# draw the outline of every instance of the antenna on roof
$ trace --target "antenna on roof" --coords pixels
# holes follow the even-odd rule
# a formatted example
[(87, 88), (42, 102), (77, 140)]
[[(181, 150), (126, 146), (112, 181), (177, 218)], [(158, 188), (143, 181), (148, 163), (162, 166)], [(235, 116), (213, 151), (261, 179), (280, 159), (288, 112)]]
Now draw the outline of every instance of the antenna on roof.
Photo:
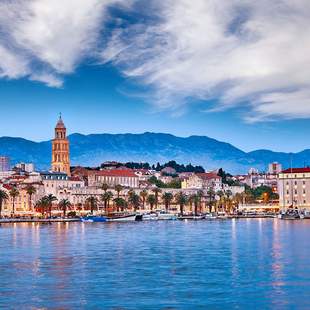
[(59, 119), (62, 119), (62, 113), (60, 111), (59, 115)]

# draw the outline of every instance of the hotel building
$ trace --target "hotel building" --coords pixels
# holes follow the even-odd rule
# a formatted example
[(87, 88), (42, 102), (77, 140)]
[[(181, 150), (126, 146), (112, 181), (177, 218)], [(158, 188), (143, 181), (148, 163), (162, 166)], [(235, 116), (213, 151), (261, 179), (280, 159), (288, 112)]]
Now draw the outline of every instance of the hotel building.
[(279, 202), (280, 208), (285, 209), (292, 206), (296, 206), (302, 208), (310, 208), (310, 168), (292, 168), (282, 171), (278, 176), (278, 184)]

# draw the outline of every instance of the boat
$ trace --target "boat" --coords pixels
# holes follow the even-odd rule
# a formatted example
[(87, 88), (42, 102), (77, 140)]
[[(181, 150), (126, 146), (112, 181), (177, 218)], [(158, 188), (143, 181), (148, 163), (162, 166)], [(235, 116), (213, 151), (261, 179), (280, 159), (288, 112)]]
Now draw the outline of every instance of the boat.
[(159, 219), (158, 216), (158, 214), (156, 213), (145, 213), (147, 214), (143, 214), (142, 220), (145, 221), (155, 221)]
[(156, 215), (158, 215), (158, 220), (177, 220), (177, 216), (175, 214), (164, 212), (160, 212)]
[(217, 214), (217, 218), (220, 219), (227, 219), (228, 218), (228, 214), (227, 216), (226, 212), (219, 211)]
[(84, 216), (86, 217), (82, 217), (80, 218), (81, 222), (106, 222), (107, 220), (107, 218), (103, 216)]
[(299, 220), (304, 218), (304, 215), (299, 212), (298, 208), (289, 207), (285, 212), (283, 210), (278, 216), (279, 219), (288, 220)]
[(207, 220), (212, 220), (217, 219), (217, 215), (212, 213), (209, 213), (205, 214), (204, 218)]
[(183, 220), (202, 220), (206, 217), (203, 215), (185, 215), (181, 216), (177, 216), (179, 217), (176, 219)]
[(143, 219), (143, 215), (141, 214), (129, 214), (127, 215), (116, 215), (108, 218), (107, 220), (110, 222), (125, 222), (138, 221), (142, 221)]

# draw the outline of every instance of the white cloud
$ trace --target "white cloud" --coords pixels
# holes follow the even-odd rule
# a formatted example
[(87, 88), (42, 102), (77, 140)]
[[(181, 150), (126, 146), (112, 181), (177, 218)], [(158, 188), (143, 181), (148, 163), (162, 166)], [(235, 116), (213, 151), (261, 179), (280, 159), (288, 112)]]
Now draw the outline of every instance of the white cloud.
[[(185, 110), (194, 98), (206, 101), (206, 110), (219, 110), (239, 106), (246, 106), (247, 112), (245, 119), (250, 122), (278, 118), (299, 118), (310, 117), (310, 74), (310, 35), (310, 1), (306, 0), (228, 0), (95, 0), (1, 0), (0, 5), (0, 78), (14, 79), (23, 77), (42, 82), (51, 87), (62, 87), (64, 75), (73, 73), (77, 66), (87, 58), (99, 58), (103, 61), (110, 61), (116, 65), (125, 76), (151, 88), (152, 92), (147, 95), (158, 109), (171, 109), (175, 115)], [(133, 24), (132, 20), (125, 26), (119, 19), (120, 27), (115, 30), (102, 51), (101, 32), (107, 19), (107, 8), (113, 5), (131, 7), (141, 15), (147, 12), (146, 16)]]
[(310, 86), (310, 2), (306, 0), (262, 0), (258, 1), (248, 0), (232, 0), (228, 1), (210, 0), (165, 0), (157, 3), (157, 8), (154, 12), (159, 20), (148, 24), (138, 24), (122, 30), (117, 30), (102, 55), (104, 60), (111, 61), (120, 68), (126, 76), (133, 78), (153, 88), (152, 98), (155, 105), (161, 108), (175, 109), (188, 104), (188, 98), (196, 98), (205, 100), (218, 99), (218, 105), (210, 108), (223, 109), (243, 105), (249, 105), (248, 113), (246, 117), (247, 121), (255, 121), (277, 117), (291, 118), (310, 117), (310, 98), (308, 90)]
[(30, 79), (37, 80), (47, 83), (47, 85), (59, 87), (62, 83), (61, 74), (67, 74), (72, 72), (85, 56), (91, 57), (97, 46), (98, 36), (103, 27), (106, 10), (109, 5), (125, 2), (120, 0), (17, 0), (11, 1), (3, 0), (0, 4), (0, 30), (1, 34), (0, 41), (0, 74), (9, 78), (15, 78), (28, 75)]

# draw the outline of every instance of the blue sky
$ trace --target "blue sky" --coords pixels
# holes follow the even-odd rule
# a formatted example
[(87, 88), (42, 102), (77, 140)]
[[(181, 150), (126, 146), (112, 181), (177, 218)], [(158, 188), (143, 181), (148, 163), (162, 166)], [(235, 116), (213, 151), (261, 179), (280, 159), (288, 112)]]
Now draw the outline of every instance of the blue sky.
[(245, 1), (243, 7), (238, 0), (232, 0), (228, 5), (226, 1), (200, 0), (194, 2), (187, 0), (158, 2), (109, 0), (103, 1), (92, 0), (62, 1), (32, 0), (28, 1), (4, 1), (0, 5), (0, 27), (2, 34), (0, 41), (0, 136), (20, 136), (38, 141), (51, 138), (58, 113), (62, 112), (69, 133), (77, 132), (84, 133), (165, 132), (180, 136), (205, 135), (230, 143), (246, 151), (264, 148), (279, 151), (299, 151), (309, 147), (310, 87), (309, 68), (310, 40), (305, 31), (310, 23), (306, 8), (310, 8), (308, 1), (299, 0), (295, 3), (283, 0), (274, 7), (264, 0), (257, 4), (252, 1)]

